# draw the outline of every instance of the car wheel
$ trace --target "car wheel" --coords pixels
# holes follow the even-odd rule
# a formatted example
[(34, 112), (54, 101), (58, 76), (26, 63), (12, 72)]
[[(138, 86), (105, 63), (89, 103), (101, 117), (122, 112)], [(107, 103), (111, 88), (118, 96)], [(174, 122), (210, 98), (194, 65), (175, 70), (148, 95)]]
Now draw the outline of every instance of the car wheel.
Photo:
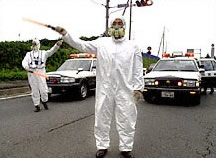
[(85, 99), (87, 97), (88, 91), (87, 85), (83, 82), (83, 84), (82, 82), (79, 88), (79, 98), (81, 99)]
[(146, 101), (149, 103), (157, 103), (157, 99), (156, 96), (143, 94), (143, 97), (145, 100)]

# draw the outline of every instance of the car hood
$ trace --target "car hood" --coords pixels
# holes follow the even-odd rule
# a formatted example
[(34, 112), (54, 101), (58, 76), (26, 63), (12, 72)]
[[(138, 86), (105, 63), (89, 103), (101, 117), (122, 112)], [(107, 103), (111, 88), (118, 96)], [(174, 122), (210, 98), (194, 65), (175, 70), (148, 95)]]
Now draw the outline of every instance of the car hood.
[(51, 76), (54, 77), (58, 77), (62, 76), (73, 77), (75, 78), (77, 76), (77, 72), (79, 71), (75, 70), (71, 70), (73, 71), (69, 70), (67, 71), (60, 71), (48, 72), (47, 74), (50, 78)]
[(145, 75), (144, 78), (156, 78), (160, 77), (173, 78), (178, 78), (189, 79), (193, 79), (200, 80), (200, 73), (198, 72), (193, 72), (177, 71), (151, 71), (151, 72)]

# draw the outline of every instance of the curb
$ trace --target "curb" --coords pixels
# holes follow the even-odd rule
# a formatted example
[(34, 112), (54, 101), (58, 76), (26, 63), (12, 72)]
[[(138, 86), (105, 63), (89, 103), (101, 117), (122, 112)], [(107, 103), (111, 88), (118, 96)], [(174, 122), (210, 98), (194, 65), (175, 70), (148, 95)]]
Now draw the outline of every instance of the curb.
[(8, 98), (12, 98), (18, 96), (25, 96), (30, 94), (30, 90), (29, 86), (25, 87), (20, 87), (16, 88), (2, 89), (0, 91), (0, 100)]

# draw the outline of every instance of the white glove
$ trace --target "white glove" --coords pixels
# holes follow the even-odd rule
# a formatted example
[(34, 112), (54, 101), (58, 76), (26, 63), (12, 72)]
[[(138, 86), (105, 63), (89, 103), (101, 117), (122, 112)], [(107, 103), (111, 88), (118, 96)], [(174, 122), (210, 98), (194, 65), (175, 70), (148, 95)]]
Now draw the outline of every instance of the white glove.
[(141, 91), (137, 90), (134, 90), (133, 96), (136, 104), (137, 104), (140, 99), (142, 94)]
[(61, 46), (63, 42), (63, 40), (60, 40), (59, 42), (58, 40), (56, 44), (59, 46)]
[(55, 29), (55, 31), (59, 33), (64, 36), (65, 34), (66, 36), (67, 32), (64, 28), (57, 26)]

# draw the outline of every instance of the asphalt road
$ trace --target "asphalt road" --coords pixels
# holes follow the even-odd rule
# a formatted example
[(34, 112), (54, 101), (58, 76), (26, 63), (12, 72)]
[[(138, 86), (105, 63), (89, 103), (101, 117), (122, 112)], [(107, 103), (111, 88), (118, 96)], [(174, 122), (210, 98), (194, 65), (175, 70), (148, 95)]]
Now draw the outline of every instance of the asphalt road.
[[(93, 132), (94, 122), (94, 94), (83, 101), (79, 101), (70, 96), (65, 97), (61, 96), (54, 96), (49, 104), (50, 110), (47, 111), (43, 110), (38, 113), (34, 113), (32, 102), (30, 96), (12, 99), (0, 100), (0, 158), (94, 158), (96, 149), (95, 144), (95, 140)], [(159, 105), (149, 104), (142, 100), (138, 103), (138, 116), (134, 148), (134, 153), (137, 158), (216, 158), (216, 94), (210, 95), (202, 96), (200, 105), (187, 107), (182, 103), (165, 103)], [(114, 122), (110, 131), (111, 143), (108, 154), (105, 158), (119, 158), (118, 143), (118, 135), (115, 128)]]

